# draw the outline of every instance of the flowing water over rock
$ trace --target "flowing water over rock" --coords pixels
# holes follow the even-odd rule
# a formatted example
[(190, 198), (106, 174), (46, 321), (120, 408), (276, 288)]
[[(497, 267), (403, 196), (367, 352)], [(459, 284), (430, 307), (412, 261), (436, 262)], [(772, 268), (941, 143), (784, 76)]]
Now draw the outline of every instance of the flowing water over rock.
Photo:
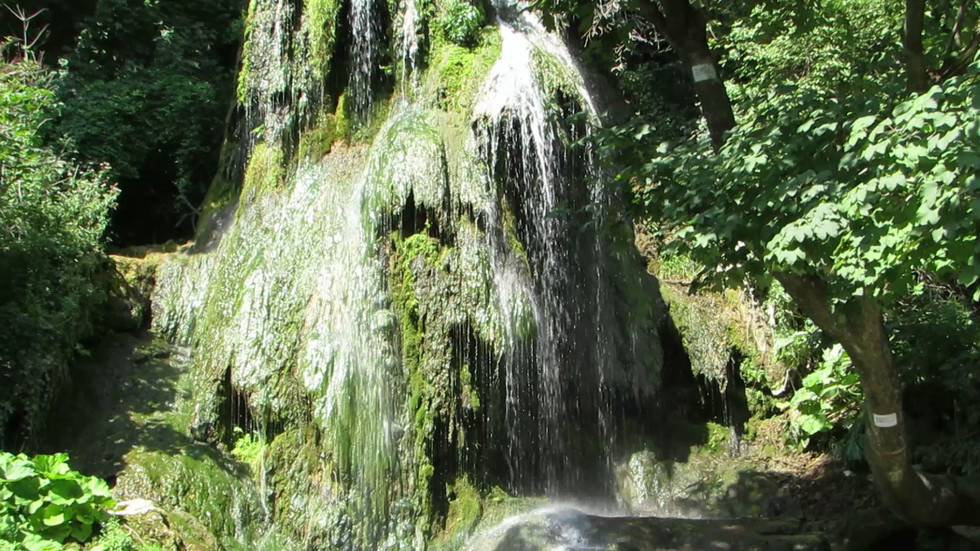
[[(379, 129), (339, 143), (344, 106), (338, 99), (336, 113), (309, 114), (314, 104), (303, 101), (315, 87), (296, 78), (301, 91), (251, 75), (239, 93), (281, 124), (262, 127), (254, 116), (248, 138), (234, 146), (250, 152), (238, 192), (216, 207), (194, 249), (162, 266), (154, 302), (154, 327), (193, 350), (195, 386), (191, 433), (198, 439), (232, 444), (238, 429), (252, 432), (263, 445), (257, 477), (269, 519), (299, 547), (350, 549), (422, 548), (434, 536), (432, 524), (457, 506), (463, 487), (502, 488), (512, 494), (611, 498), (612, 460), (627, 423), (642, 424), (655, 395), (661, 358), (658, 329), (664, 313), (655, 281), (646, 275), (633, 250), (629, 226), (614, 216), (617, 203), (582, 140), (599, 119), (583, 78), (563, 45), (529, 16), (500, 11), (499, 31), (488, 29), (474, 49), (433, 42), (426, 82), (412, 102), (391, 100)], [(365, 122), (371, 109), (382, 33), (375, 1), (354, 0), (346, 7), (351, 36), (346, 48), (351, 115)], [(251, 29), (251, 47), (287, 41), (316, 51), (310, 35), (282, 39), (281, 2), (260, 2), (249, 13), (269, 20)], [(403, 76), (415, 72), (422, 43), (409, 38), (423, 11), (410, 1), (400, 10)], [(448, 98), (447, 58), (468, 63)], [(288, 140), (289, 129), (305, 119), (322, 121)], [(246, 48), (246, 59), (267, 59)], [(289, 48), (271, 56), (272, 60), (290, 56)]]

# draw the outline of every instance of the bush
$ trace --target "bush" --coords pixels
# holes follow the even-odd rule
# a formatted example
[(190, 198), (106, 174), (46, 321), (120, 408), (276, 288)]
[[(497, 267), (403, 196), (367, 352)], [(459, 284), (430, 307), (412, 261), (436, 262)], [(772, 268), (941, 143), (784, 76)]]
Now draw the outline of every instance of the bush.
[(114, 506), (107, 483), (99, 478), (86, 476), (70, 469), (67, 454), (41, 455), (30, 458), (22, 454), (15, 456), (6, 452), (0, 453), (0, 539), (14, 549), (25, 549), (29, 551), (47, 551), (60, 549), (65, 541), (86, 542), (91, 536), (96, 524), (108, 519), (107, 509)]
[(442, 35), (446, 40), (462, 46), (475, 46), (483, 21), (483, 16), (480, 9), (463, 0), (446, 0), (442, 5), (440, 14), (436, 21), (436, 25)]
[(0, 334), (0, 443), (27, 435), (47, 403), (73, 346), (84, 335), (91, 332), (105, 295), (105, 288), (95, 283), (97, 274), (104, 268), (98, 253), (115, 193), (100, 169), (82, 167), (65, 160), (68, 144), (58, 144), (56, 149), (43, 144), (37, 136), (48, 120), (57, 115), (59, 107), (49, 86), (50, 74), (32, 61), (0, 64), (0, 164), (4, 171), (0, 183), (0, 327), (5, 328)]
[(817, 369), (802, 379), (802, 387), (797, 390), (789, 401), (780, 405), (791, 410), (789, 441), (802, 447), (806, 447), (814, 435), (830, 431), (837, 427), (842, 427), (850, 431), (858, 417), (863, 399), (859, 378), (844, 350), (839, 344), (824, 351), (823, 358)]

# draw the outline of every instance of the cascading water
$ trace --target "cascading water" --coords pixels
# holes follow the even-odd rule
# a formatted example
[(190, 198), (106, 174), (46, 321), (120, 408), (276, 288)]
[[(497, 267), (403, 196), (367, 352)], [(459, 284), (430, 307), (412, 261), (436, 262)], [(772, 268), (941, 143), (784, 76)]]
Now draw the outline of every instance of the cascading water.
[[(445, 516), (460, 485), (563, 497), (604, 495), (620, 424), (627, 414), (637, 417), (653, 394), (661, 356), (656, 332), (663, 313), (656, 286), (631, 255), (629, 238), (618, 241), (601, 229), (616, 226), (605, 217), (610, 204), (588, 148), (578, 144), (598, 118), (583, 79), (564, 46), (531, 16), (500, 8), (499, 37), (485, 37), (473, 53), (451, 45), (453, 57), (431, 52), (426, 84), (394, 106), (370, 144), (335, 145), (327, 156), (286, 160), (292, 150), (267, 133), (253, 148), (239, 196), (216, 215), (225, 231), (201, 236), (195, 249), (162, 267), (154, 308), (156, 329), (193, 346), (197, 384), (192, 428), (202, 439), (228, 439), (215, 427), (228, 426), (227, 393), (243, 396), (265, 443), (261, 477), (273, 522), (301, 547), (349, 549), (418, 549), (432, 536), (432, 521)], [(352, 115), (366, 118), (370, 111), (382, 33), (374, 0), (352, 0), (349, 5), (348, 81)], [(438, 77), (461, 58), (473, 64), (472, 101), (465, 112), (446, 111)], [(423, 13), (409, 0), (400, 15), (403, 80), (414, 77), (422, 54), (416, 34)], [(480, 70), (476, 62), (493, 54), (498, 60)], [(248, 90), (261, 99), (264, 89)]]
[(350, 0), (349, 25), (351, 37), (350, 70), (350, 88), (353, 99), (353, 111), (362, 122), (370, 115), (374, 91), (373, 80), (379, 64), (379, 44), (381, 36), (378, 30), (377, 8), (374, 0)]
[[(603, 479), (594, 475), (611, 467), (617, 416), (623, 399), (612, 395), (616, 386), (634, 389), (639, 401), (649, 397), (654, 385), (642, 370), (623, 369), (623, 361), (611, 347), (617, 342), (615, 316), (628, 316), (628, 311), (610, 312), (613, 300), (602, 236), (594, 229), (602, 227), (609, 202), (600, 173), (593, 165), (590, 148), (576, 145), (599, 119), (583, 78), (563, 43), (545, 31), (534, 15), (500, 4), (497, 12), (511, 16), (498, 22), (502, 40), (501, 55), (484, 84), (474, 111), (477, 138), (495, 196), (510, 208), (519, 240), (523, 243), (531, 278), (514, 278), (503, 255), (493, 256), (498, 291), (511, 292), (513, 281), (522, 281), (532, 306), (536, 338), (532, 346), (520, 338), (518, 328), (508, 327), (506, 360), (508, 458), (513, 488), (542, 490), (555, 495), (580, 494), (600, 490)], [(496, 201), (489, 206), (490, 218), (504, 226)], [(506, 250), (498, 242), (490, 250)], [(500, 239), (502, 235), (491, 232), (490, 237)]]
[(401, 94), (406, 95), (409, 90), (417, 87), (417, 73), (420, 47), (417, 27), (419, 18), (415, 0), (406, 0), (404, 9), (402, 13), (401, 36), (399, 47), (401, 62), (400, 82), (402, 87)]

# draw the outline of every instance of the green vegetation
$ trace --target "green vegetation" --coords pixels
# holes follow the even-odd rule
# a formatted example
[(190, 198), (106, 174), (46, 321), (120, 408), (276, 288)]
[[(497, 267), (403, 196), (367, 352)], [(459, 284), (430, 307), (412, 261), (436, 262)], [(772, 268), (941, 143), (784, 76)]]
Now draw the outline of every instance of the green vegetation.
[(440, 108), (452, 112), (461, 111), (465, 112), (471, 109), (481, 85), (500, 53), (500, 35), (496, 28), (485, 28), (480, 31), (475, 46), (470, 49), (450, 42), (437, 40), (434, 44), (430, 56), (430, 69), (426, 89)]
[(262, 457), (265, 452), (265, 444), (259, 436), (252, 433), (246, 433), (239, 427), (233, 428), (233, 435), (235, 439), (233, 447), (230, 454), (238, 460), (249, 465), (254, 471), (258, 470)]
[(84, 543), (91, 537), (95, 528), (109, 517), (107, 511), (115, 505), (106, 482), (98, 478), (85, 476), (69, 468), (67, 454), (39, 455), (32, 458), (0, 451), (0, 544), (7, 542), (12, 550), (49, 551), (62, 549), (62, 543), (73, 541)]
[(70, 163), (71, 146), (67, 142), (49, 146), (38, 136), (61, 109), (50, 87), (51, 74), (29, 58), (21, 62), (0, 64), (0, 165), (4, 166), (0, 185), (0, 324), (4, 329), (0, 335), (0, 442), (24, 442), (36, 434), (38, 423), (62, 377), (64, 365), (79, 339), (94, 332), (106, 291), (97, 278), (107, 270), (99, 252), (110, 209), (116, 196), (103, 169)]
[(857, 420), (862, 399), (858, 376), (842, 348), (838, 345), (825, 351), (819, 367), (802, 379), (801, 386), (787, 403), (781, 405), (793, 410), (788, 437), (790, 442), (806, 447), (813, 435), (839, 427), (849, 431)]
[(254, 147), (247, 166), (242, 187), (242, 195), (253, 199), (266, 193), (279, 190), (285, 181), (285, 171), (283, 155), (281, 149), (276, 145), (269, 145), (264, 142), (259, 142)]
[(438, 33), (446, 40), (460, 46), (468, 47), (475, 45), (479, 37), (479, 33), (485, 18), (480, 8), (465, 0), (443, 0), (440, 4), (439, 13), (434, 22)]
[(91, 544), (87, 547), (87, 551), (164, 551), (164, 548), (158, 544), (145, 544), (137, 543), (125, 525), (116, 518), (113, 517), (102, 523), (102, 531), (100, 535), (92, 540)]
[[(76, 143), (78, 158), (87, 163), (104, 163), (121, 188), (120, 208), (112, 220), (116, 241), (125, 244), (160, 242), (172, 237), (191, 237), (195, 213), (213, 177), (230, 102), (240, 33), (243, 0), (197, 0), (189, 2), (98, 0), (93, 11), (81, 20), (74, 44), (59, 62), (58, 97), (66, 105), (59, 118), (47, 130), (53, 135), (66, 135)], [(62, 11), (55, 11), (52, 18), (63, 17)]]
[[(621, 165), (620, 180), (635, 189), (638, 209), (668, 246), (704, 266), (695, 283), (703, 286), (730, 287), (748, 283), (764, 292), (776, 279), (803, 314), (846, 351), (860, 379), (868, 414), (866, 451), (884, 497), (897, 513), (917, 524), (946, 525), (958, 507), (949, 501), (947, 509), (921, 505), (937, 495), (912, 470), (898, 368), (891, 352), (897, 342), (884, 320), (900, 318), (903, 303), (922, 293), (928, 280), (980, 299), (980, 266), (976, 239), (979, 159), (974, 149), (980, 138), (977, 120), (980, 72), (976, 58), (976, 6), (929, 6), (910, 1), (904, 9), (885, 1), (747, 2), (695, 9), (685, 0), (629, 4), (665, 34), (681, 59), (702, 68), (713, 60), (707, 52), (703, 15), (724, 13), (725, 20), (711, 32), (728, 85), (710, 76), (694, 82), (708, 128), (690, 133), (656, 127), (658, 121), (639, 114), (629, 123), (602, 133), (597, 146)], [(844, 363), (826, 360), (791, 403), (801, 409), (800, 430), (817, 432), (833, 419), (849, 422), (855, 379)], [(603, 22), (615, 27), (621, 19)]]

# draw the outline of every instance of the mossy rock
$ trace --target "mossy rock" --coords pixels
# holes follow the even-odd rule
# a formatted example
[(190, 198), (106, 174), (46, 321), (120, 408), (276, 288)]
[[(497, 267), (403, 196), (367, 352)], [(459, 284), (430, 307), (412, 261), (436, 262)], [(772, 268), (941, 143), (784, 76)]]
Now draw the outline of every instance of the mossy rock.
[(218, 546), (201, 548), (237, 548), (248, 545), (254, 536), (253, 530), (261, 525), (263, 517), (259, 498), (245, 468), (207, 446), (190, 444), (173, 456), (165, 452), (136, 449), (125, 455), (126, 466), (118, 478), (114, 493), (119, 500), (144, 499), (156, 504), (165, 514), (176, 539), (199, 542), (208, 539), (201, 534), (211, 534)]
[(477, 526), (483, 513), (483, 507), (482, 498), (479, 491), (469, 483), (468, 478), (464, 476), (457, 479), (451, 487), (447, 487), (447, 497), (449, 497), (449, 506), (440, 543), (449, 546), (456, 546), (461, 545)]
[(650, 515), (715, 518), (745, 518), (792, 517), (799, 515), (800, 505), (786, 492), (781, 476), (777, 473), (760, 472), (749, 460), (718, 455), (693, 453), (684, 461), (662, 461), (651, 451), (643, 451), (634, 454), (626, 461), (616, 466), (617, 496), (632, 512)]
[(125, 517), (125, 526), (137, 541), (158, 546), (163, 551), (212, 551), (220, 548), (220, 544), (204, 525), (192, 517), (179, 511), (166, 511), (155, 507), (151, 510)]
[(480, 31), (475, 47), (469, 48), (460, 46), (444, 40), (437, 40), (432, 49), (430, 56), (430, 67), (423, 93), (440, 108), (452, 112), (469, 112), (472, 107), (481, 86), (500, 54), (501, 40), (497, 27), (486, 27)]
[(157, 269), (169, 253), (157, 252), (146, 252), (141, 256), (108, 255), (113, 265), (109, 281), (109, 298), (106, 306), (105, 323), (108, 328), (117, 331), (137, 331), (148, 326), (151, 313), (151, 296), (155, 287)]

